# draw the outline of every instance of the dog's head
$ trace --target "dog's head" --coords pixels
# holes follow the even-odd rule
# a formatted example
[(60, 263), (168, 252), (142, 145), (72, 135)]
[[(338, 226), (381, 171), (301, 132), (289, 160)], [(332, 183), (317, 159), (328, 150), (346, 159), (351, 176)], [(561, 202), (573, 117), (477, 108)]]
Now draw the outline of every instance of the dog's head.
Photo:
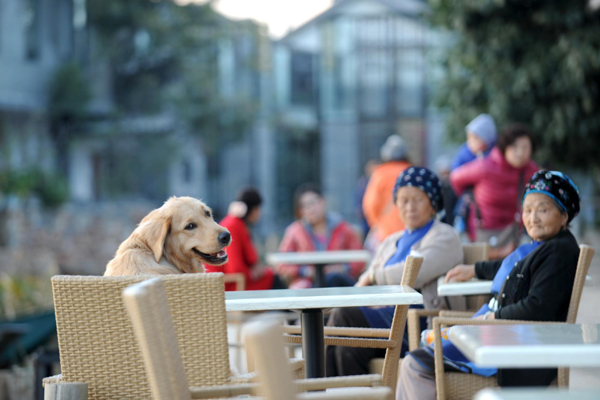
[(231, 236), (228, 230), (215, 222), (212, 214), (212, 210), (199, 200), (189, 197), (172, 197), (161, 207), (153, 211), (144, 218), (137, 229), (138, 236), (148, 247), (152, 251), (157, 263), (164, 256), (171, 263), (184, 272), (194, 272), (203, 270), (202, 263), (214, 265), (221, 265), (227, 262), (228, 258), (224, 248), (231, 243)]

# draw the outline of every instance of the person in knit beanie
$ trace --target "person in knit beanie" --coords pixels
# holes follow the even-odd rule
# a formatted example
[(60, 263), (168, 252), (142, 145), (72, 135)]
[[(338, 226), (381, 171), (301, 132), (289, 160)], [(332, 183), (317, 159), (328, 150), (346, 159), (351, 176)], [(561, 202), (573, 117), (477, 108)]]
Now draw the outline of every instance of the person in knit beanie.
[(467, 140), (459, 149), (452, 163), (451, 169), (453, 170), (477, 158), (487, 156), (496, 143), (497, 135), (497, 129), (493, 118), (488, 114), (480, 114), (468, 124), (465, 128)]

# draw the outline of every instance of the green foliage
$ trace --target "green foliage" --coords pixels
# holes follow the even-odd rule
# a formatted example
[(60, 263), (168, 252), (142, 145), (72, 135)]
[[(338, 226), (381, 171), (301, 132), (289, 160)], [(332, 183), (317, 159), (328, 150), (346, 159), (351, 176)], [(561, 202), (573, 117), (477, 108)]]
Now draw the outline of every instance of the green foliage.
[(68, 186), (66, 180), (61, 176), (47, 172), (37, 168), (15, 171), (13, 170), (5, 170), (0, 172), (0, 193), (5, 195), (10, 194), (15, 194), (21, 198), (25, 198), (32, 195), (36, 195), (42, 202), (45, 207), (52, 208), (58, 207), (67, 201), (69, 196)]
[(91, 97), (91, 90), (88, 83), (88, 79), (84, 75), (78, 63), (74, 62), (69, 62), (59, 67), (58, 67), (51, 79), (49, 90), (49, 112), (52, 119), (59, 120), (65, 119), (72, 120), (77, 120), (81, 119), (85, 116), (87, 109), (87, 105)]
[(50, 277), (24, 276), (11, 276), (4, 273), (0, 275), (0, 320), (12, 319), (18, 316), (51, 309), (53, 304)]
[[(90, 22), (101, 33), (103, 44), (109, 53), (116, 72), (115, 94), (121, 110), (131, 113), (151, 114), (169, 111), (174, 113), (189, 132), (201, 136), (205, 144), (205, 149), (210, 153), (223, 144), (243, 136), (255, 118), (257, 109), (251, 93), (244, 93), (237, 88), (235, 95), (230, 97), (224, 96), (219, 85), (219, 53), (224, 43), (233, 43), (241, 36), (258, 40), (258, 28), (252, 23), (229, 21), (215, 12), (209, 4), (180, 6), (168, 0), (159, 1), (137, 0), (111, 0), (108, 5), (105, 0), (88, 0), (88, 11)], [(256, 70), (257, 47), (245, 57), (242, 64), (250, 73)]]
[(430, 0), (431, 23), (454, 32), (456, 36), (447, 54), (445, 63), (446, 75), (436, 103), (449, 111), (448, 129), (457, 140), (464, 140), (464, 126), (480, 112), (489, 112), (501, 126), (513, 121), (523, 122), (530, 125), (539, 138), (539, 150), (535, 156), (536, 160), (555, 167), (587, 168), (598, 163), (600, 140), (600, 12), (587, 10), (588, 0)]

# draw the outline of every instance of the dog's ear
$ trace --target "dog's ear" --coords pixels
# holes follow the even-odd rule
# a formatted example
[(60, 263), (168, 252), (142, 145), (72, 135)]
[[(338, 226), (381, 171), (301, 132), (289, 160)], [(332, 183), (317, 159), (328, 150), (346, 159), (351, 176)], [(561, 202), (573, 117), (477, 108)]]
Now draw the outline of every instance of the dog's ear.
[(171, 225), (171, 218), (164, 213), (159, 209), (153, 211), (144, 218), (137, 229), (140, 238), (148, 247), (153, 252), (156, 262), (158, 263), (162, 257), (163, 254), (164, 244)]

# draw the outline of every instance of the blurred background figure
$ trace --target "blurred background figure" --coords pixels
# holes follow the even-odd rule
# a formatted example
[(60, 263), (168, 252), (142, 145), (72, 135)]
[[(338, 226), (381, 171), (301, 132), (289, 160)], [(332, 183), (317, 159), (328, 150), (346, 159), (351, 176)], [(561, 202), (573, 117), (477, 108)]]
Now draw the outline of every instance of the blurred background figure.
[(394, 204), (392, 193), (396, 179), (400, 173), (409, 167), (407, 148), (402, 138), (398, 135), (390, 135), (380, 149), (380, 156), (383, 163), (375, 169), (367, 186), (363, 200), (363, 211), (371, 229), (365, 243), (365, 248), (374, 253), (381, 242), (389, 235), (404, 229), (404, 224), (400, 218)]
[[(496, 142), (497, 136), (497, 131), (495, 123), (492, 117), (488, 114), (480, 114), (465, 127), (466, 136), (467, 140), (460, 147), (452, 162), (451, 171), (463, 165), (476, 159), (480, 159), (487, 156), (491, 151)], [(469, 218), (469, 212), (473, 199), (472, 190), (468, 188), (460, 197), (457, 202), (453, 211), (454, 219), (445, 221), (454, 225), (456, 231), (460, 234), (465, 233), (467, 229), (466, 224)]]
[[(326, 202), (319, 188), (308, 182), (297, 189), (294, 196), (294, 208), (297, 218), (286, 230), (279, 248), (280, 252), (298, 252), (348, 250), (355, 250), (362, 249), (361, 242), (351, 226), (337, 215), (326, 211)], [(356, 262), (354, 263), (326, 266), (324, 273), (326, 286), (352, 286), (365, 267), (364, 263)], [(290, 288), (307, 288), (313, 286), (314, 266), (304, 266), (280, 264), (277, 269), (282, 278), (288, 282)]]
[(534, 149), (534, 145), (532, 133), (524, 124), (512, 124), (502, 131), (499, 136), (497, 145), (486, 159), (477, 159), (458, 168), (450, 173), (450, 181), (455, 192), (460, 196), (469, 188), (473, 189), (474, 202), (470, 206), (468, 225), (468, 231), (471, 241), (487, 242), (491, 245), (490, 258), (502, 258), (509, 254), (516, 248), (520, 241), (522, 229), (521, 216), (521, 199), (524, 189), (524, 185), (539, 167), (531, 160)]
[(497, 129), (493, 118), (488, 114), (480, 114), (468, 124), (465, 128), (467, 140), (460, 147), (452, 163), (451, 169), (454, 170), (462, 165), (474, 160), (488, 155), (496, 142), (497, 136)]
[(366, 237), (369, 231), (369, 225), (363, 211), (363, 206), (362, 206), (365, 193), (367, 186), (374, 170), (381, 164), (379, 160), (372, 159), (368, 161), (365, 165), (364, 170), (364, 174), (359, 180), (357, 185), (356, 200), (356, 212), (360, 226), (363, 235), (363, 239)]
[[(245, 290), (257, 290), (278, 289), (285, 288), (278, 276), (269, 268), (261, 264), (257, 250), (252, 242), (251, 227), (259, 222), (261, 215), (262, 198), (256, 188), (246, 187), (239, 191), (235, 201), (230, 204), (227, 216), (219, 223), (228, 229), (232, 237), (231, 245), (227, 249), (229, 261), (224, 266), (205, 266), (208, 272), (223, 272), (227, 274), (239, 273), (244, 275), (245, 281)], [(226, 283), (226, 290), (236, 290), (235, 283)]]
[(434, 164), (434, 168), (440, 180), (442, 193), (444, 201), (443, 215), (440, 216), (440, 220), (445, 223), (452, 225), (455, 218), (454, 212), (457, 202), (457, 197), (452, 188), (449, 180), (449, 176), (451, 171), (451, 160), (449, 156), (443, 155), (438, 158)]

